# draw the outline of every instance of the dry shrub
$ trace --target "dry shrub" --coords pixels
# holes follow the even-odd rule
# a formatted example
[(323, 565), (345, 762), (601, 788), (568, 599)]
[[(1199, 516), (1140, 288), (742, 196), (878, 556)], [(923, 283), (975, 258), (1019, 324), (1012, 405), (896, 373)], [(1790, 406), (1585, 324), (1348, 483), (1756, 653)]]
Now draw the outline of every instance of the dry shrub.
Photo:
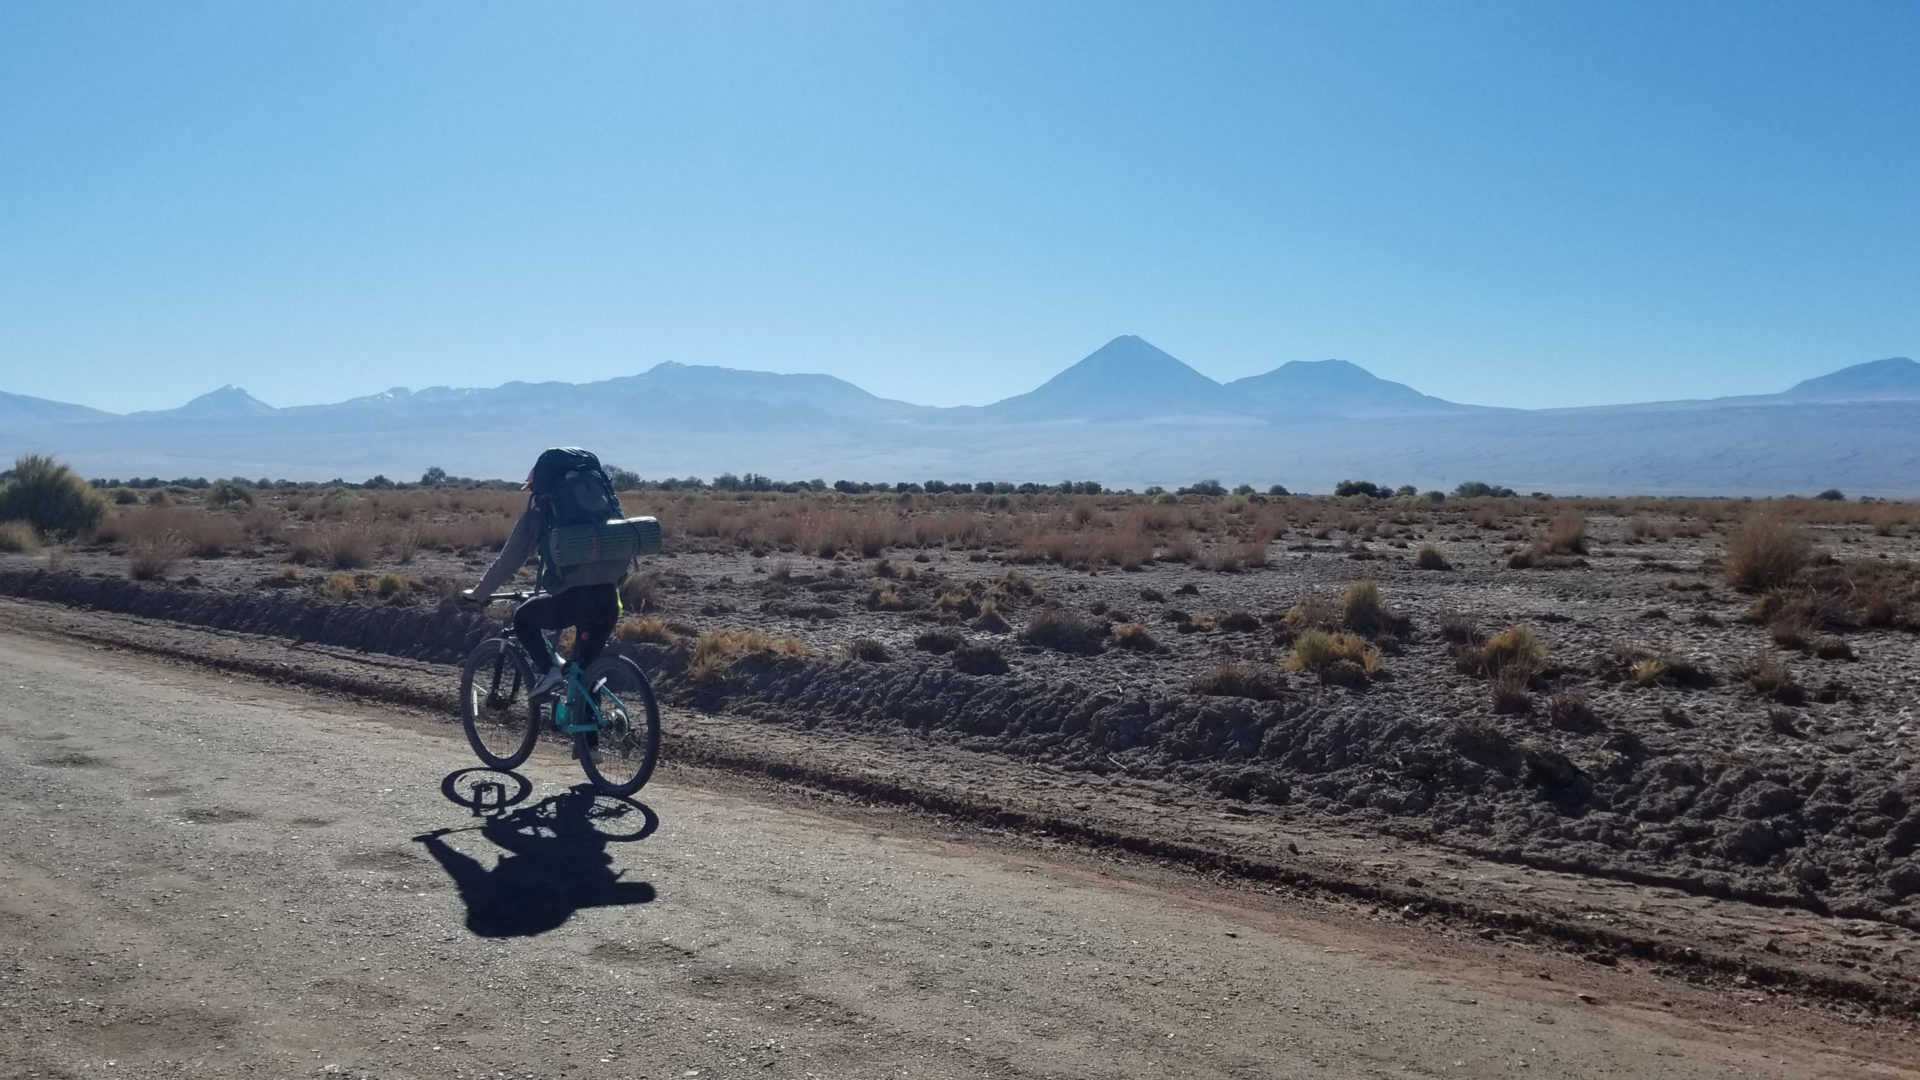
[(972, 619), (980, 613), (980, 603), (965, 591), (956, 589), (944, 592), (933, 604), (933, 609), (937, 614), (962, 619)]
[(12, 478), (0, 487), (0, 520), (20, 520), (29, 523), (39, 534), (57, 537), (75, 536), (93, 529), (105, 519), (109, 511), (109, 500), (69, 467), (48, 456), (27, 453), (15, 459)]
[(1587, 553), (1586, 520), (1584, 513), (1576, 509), (1566, 509), (1555, 515), (1545, 539), (1548, 552), (1567, 555), (1581, 555)]
[(677, 642), (680, 636), (661, 618), (646, 616), (635, 616), (622, 619), (616, 627), (613, 637), (623, 642), (671, 645)]
[(337, 570), (359, 569), (368, 565), (372, 560), (375, 545), (373, 537), (365, 530), (351, 526), (337, 526), (327, 530), (321, 540), (321, 548), (326, 564)]
[(1150, 633), (1145, 625), (1139, 621), (1115, 624), (1110, 630), (1115, 645), (1121, 648), (1145, 652), (1159, 651), (1162, 646)]
[(1806, 647), (1818, 658), (1828, 660), (1840, 660), (1851, 661), (1858, 658), (1847, 640), (1836, 635), (1824, 634), (1815, 636), (1808, 640)]
[(1465, 673), (1493, 679), (1501, 677), (1516, 678), (1529, 682), (1544, 670), (1547, 654), (1546, 647), (1531, 627), (1524, 624), (1515, 624), (1479, 643), (1469, 640), (1460, 645), (1457, 656), (1460, 668)]
[(1409, 622), (1386, 605), (1376, 582), (1368, 579), (1351, 584), (1343, 595), (1341, 602), (1341, 621), (1345, 628), (1364, 637), (1376, 637), (1384, 634), (1403, 635), (1409, 630)]
[(687, 668), (688, 675), (699, 682), (710, 684), (724, 680), (727, 674), (737, 663), (747, 658), (796, 659), (814, 655), (813, 651), (796, 637), (770, 635), (756, 630), (740, 629), (716, 629), (702, 632), (694, 644)]
[(1261, 620), (1249, 612), (1242, 610), (1235, 610), (1220, 616), (1215, 620), (1215, 626), (1224, 631), (1238, 633), (1257, 631), (1262, 628)]
[(878, 611), (902, 611), (908, 609), (911, 605), (905, 593), (890, 584), (876, 583), (870, 590), (864, 602), (868, 609)]
[(1207, 672), (1193, 681), (1190, 686), (1191, 693), (1209, 696), (1227, 696), (1266, 701), (1278, 699), (1286, 689), (1286, 677), (1272, 665), (1241, 662), (1224, 662), (1215, 665)]
[(1757, 591), (1784, 586), (1807, 564), (1812, 555), (1812, 544), (1800, 526), (1776, 513), (1750, 516), (1728, 540), (1723, 565), (1725, 580), (1732, 586), (1743, 591)]
[(162, 580), (187, 553), (189, 545), (180, 537), (168, 534), (140, 538), (130, 545), (129, 575), (136, 580)]
[(0, 553), (21, 553), (35, 550), (38, 546), (38, 536), (30, 524), (22, 521), (0, 522)]
[(1378, 649), (1352, 633), (1308, 630), (1296, 636), (1285, 663), (1286, 670), (1310, 672), (1318, 676), (1323, 683), (1339, 685), (1360, 685), (1380, 672), (1381, 655)]
[(992, 590), (992, 597), (1002, 600), (1030, 600), (1040, 597), (1044, 594), (1044, 586), (1039, 582), (1018, 571), (1009, 570), (996, 582)]
[(381, 574), (376, 583), (374, 590), (378, 597), (392, 601), (407, 599), (420, 584), (420, 580), (416, 576), (394, 573)]
[(1343, 625), (1342, 609), (1332, 601), (1320, 595), (1308, 595), (1297, 602), (1277, 621), (1276, 630), (1282, 637), (1291, 638), (1310, 631), (1335, 631)]
[(967, 643), (952, 651), (951, 661), (956, 670), (966, 674), (984, 676), (1002, 675), (1008, 672), (1009, 666), (1005, 658), (995, 646), (989, 643)]
[(1493, 711), (1502, 714), (1523, 714), (1532, 712), (1531, 674), (1516, 668), (1496, 672), (1489, 680), (1489, 686)]
[(1442, 614), (1439, 624), (1439, 630), (1443, 639), (1454, 644), (1477, 643), (1481, 641), (1481, 636), (1470, 616), (1462, 612), (1454, 611)]
[(1089, 655), (1100, 653), (1103, 648), (1104, 627), (1059, 608), (1043, 607), (1033, 612), (1021, 633), (1022, 640), (1030, 644), (1074, 654)]
[(998, 610), (996, 601), (990, 598), (982, 605), (978, 616), (972, 623), (973, 628), (991, 633), (1004, 633), (1010, 630), (1011, 626)]
[(1429, 543), (1421, 546), (1418, 550), (1414, 562), (1416, 568), (1425, 570), (1446, 571), (1454, 569), (1439, 547)]
[(915, 648), (933, 655), (944, 655), (966, 645), (965, 638), (951, 630), (938, 629), (923, 632), (916, 636), (914, 643)]
[(1578, 691), (1564, 690), (1554, 693), (1549, 701), (1548, 713), (1550, 722), (1554, 727), (1575, 732), (1589, 732), (1601, 727), (1601, 722), (1593, 710), (1587, 697)]
[(847, 660), (873, 663), (886, 663), (891, 661), (891, 655), (882, 643), (872, 637), (859, 637), (848, 642), (844, 650)]
[(1760, 695), (1782, 704), (1798, 705), (1806, 700), (1806, 691), (1793, 677), (1790, 671), (1780, 659), (1770, 654), (1760, 653), (1739, 668), (1736, 674), (1741, 681)]
[(1658, 686), (1700, 689), (1714, 685), (1716, 680), (1710, 671), (1696, 661), (1671, 652), (1655, 651), (1639, 646), (1616, 646), (1597, 664), (1597, 675), (1615, 681), (1629, 681), (1640, 687)]
[(342, 571), (336, 571), (327, 577), (321, 587), (322, 594), (333, 599), (348, 599), (358, 595), (358, 585), (353, 575)]

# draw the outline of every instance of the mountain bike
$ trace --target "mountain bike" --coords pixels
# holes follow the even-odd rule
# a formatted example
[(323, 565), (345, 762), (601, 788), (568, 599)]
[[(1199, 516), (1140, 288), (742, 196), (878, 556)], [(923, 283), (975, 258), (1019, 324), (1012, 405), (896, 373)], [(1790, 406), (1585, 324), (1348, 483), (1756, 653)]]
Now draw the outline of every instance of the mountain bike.
[[(609, 795), (628, 796), (646, 784), (658, 761), (661, 728), (656, 696), (642, 669), (629, 658), (605, 655), (583, 670), (570, 660), (564, 661), (565, 679), (559, 689), (536, 700), (527, 694), (535, 679), (525, 651), (510, 631), (478, 643), (462, 665), (460, 689), (463, 729), (480, 761), (494, 769), (511, 770), (527, 760), (544, 727), (572, 740), (572, 752), (595, 787)], [(480, 598), (483, 605), (501, 601), (525, 602), (539, 593), (518, 592)], [(551, 648), (557, 635), (546, 633)]]

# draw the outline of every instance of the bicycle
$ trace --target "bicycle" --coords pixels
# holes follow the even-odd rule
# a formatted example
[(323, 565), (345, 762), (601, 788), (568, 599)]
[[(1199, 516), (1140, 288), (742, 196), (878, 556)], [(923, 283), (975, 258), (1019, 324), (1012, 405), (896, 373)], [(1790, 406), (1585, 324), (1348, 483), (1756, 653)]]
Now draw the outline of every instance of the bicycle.
[[(508, 772), (527, 760), (544, 727), (572, 739), (572, 751), (592, 785), (611, 796), (628, 796), (647, 783), (658, 761), (661, 728), (656, 696), (642, 669), (627, 657), (603, 656), (583, 671), (570, 660), (564, 661), (565, 679), (560, 689), (535, 701), (525, 694), (535, 681), (525, 651), (510, 631), (478, 643), (462, 666), (460, 691), (463, 729), (476, 755), (489, 767)], [(480, 598), (483, 605), (505, 600), (524, 602), (539, 593), (515, 592)]]

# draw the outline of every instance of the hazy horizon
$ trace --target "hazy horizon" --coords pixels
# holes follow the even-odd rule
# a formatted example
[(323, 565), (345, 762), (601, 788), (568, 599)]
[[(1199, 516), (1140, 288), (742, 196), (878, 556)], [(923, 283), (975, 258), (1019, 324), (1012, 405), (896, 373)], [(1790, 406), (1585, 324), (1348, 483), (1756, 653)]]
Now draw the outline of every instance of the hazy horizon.
[(123, 412), (167, 408), (228, 383), (276, 406), (331, 403), (400, 386), (494, 386), (513, 380), (586, 382), (641, 372), (662, 361), (840, 377), (882, 397), (930, 405), (984, 404), (1027, 391), (1120, 332), (1138, 334), (1222, 383), (1298, 360), (1339, 359), (1453, 402), (1536, 408), (1772, 392), (1855, 363), (1920, 352), (1920, 217), (1910, 184), (1920, 162), (1920, 7), (1870, 4), (1511, 4), (980, 4), (954, 8), (869, 4), (339, 4), (287, 8), (216, 3), (12, 5), (0, 10), (0, 146), (17, 166), (0, 173), (0, 390)]

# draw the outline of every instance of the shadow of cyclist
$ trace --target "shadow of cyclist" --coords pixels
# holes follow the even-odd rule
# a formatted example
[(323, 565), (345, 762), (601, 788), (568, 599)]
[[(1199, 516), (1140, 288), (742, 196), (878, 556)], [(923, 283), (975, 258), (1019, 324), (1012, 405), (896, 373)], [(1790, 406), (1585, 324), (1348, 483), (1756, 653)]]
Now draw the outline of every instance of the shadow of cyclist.
[[(651, 903), (656, 893), (649, 883), (622, 880), (606, 847), (610, 841), (642, 839), (657, 827), (657, 817), (641, 803), (601, 796), (585, 785), (489, 819), (476, 828), (489, 840), (506, 852), (492, 868), (448, 845), (443, 838), (455, 829), (441, 829), (413, 838), (423, 844), (453, 880), (467, 909), (467, 928), (481, 937), (532, 936), (558, 928), (579, 909)], [(620, 818), (638, 815), (641, 825), (622, 834)]]

